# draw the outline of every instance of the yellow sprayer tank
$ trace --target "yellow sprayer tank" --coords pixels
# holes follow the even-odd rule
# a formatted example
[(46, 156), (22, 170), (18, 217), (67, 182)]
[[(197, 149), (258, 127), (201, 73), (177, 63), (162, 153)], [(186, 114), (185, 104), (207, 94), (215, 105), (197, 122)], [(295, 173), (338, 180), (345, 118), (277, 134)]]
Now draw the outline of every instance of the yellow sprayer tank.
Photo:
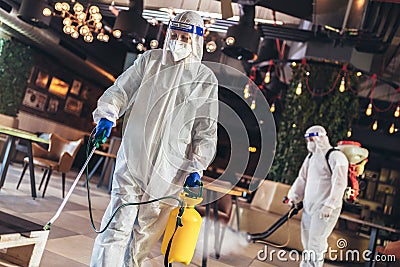
[[(181, 220), (182, 226), (178, 228), (173, 238), (169, 254), (168, 261), (169, 263), (176, 262), (180, 262), (189, 265), (193, 257), (196, 245), (202, 222), (202, 219), (199, 213), (195, 210), (194, 205), (201, 202), (203, 198), (192, 199), (184, 197), (184, 202), (186, 206), (182, 215)], [(176, 226), (177, 218), (179, 211), (179, 206), (171, 211), (164, 235), (161, 250), (162, 254), (165, 255), (170, 239), (174, 232)]]

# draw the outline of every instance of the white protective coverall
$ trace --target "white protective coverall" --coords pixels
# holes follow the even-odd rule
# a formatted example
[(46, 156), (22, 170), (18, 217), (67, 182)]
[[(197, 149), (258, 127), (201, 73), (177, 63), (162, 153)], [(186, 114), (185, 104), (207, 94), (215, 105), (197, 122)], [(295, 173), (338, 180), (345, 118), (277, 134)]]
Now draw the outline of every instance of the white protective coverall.
[(339, 151), (333, 151), (329, 156), (329, 162), (332, 172), (329, 169), (325, 156), (331, 146), (325, 130), (322, 126), (315, 125), (309, 128), (306, 132), (305, 136), (308, 142), (307, 147), (311, 153), (307, 156), (302, 165), (297, 178), (288, 193), (288, 197), (291, 202), (297, 203), (303, 199), (304, 210), (303, 211), (301, 227), (301, 236), (303, 248), (306, 251), (300, 266), (323, 266), (324, 254), (328, 248), (327, 240), (333, 229), (337, 221), (341, 211), (343, 195), (347, 185), (348, 173), (348, 163), (347, 159), (343, 153)]
[[(93, 113), (96, 124), (102, 117), (114, 122), (124, 114), (127, 121), (123, 134), (122, 144), (118, 152), (113, 180), (111, 200), (102, 220), (102, 228), (119, 205), (129, 202), (140, 202), (169, 195), (178, 196), (186, 177), (193, 172), (199, 172), (200, 176), (214, 158), (217, 140), (218, 92), (217, 79), (211, 70), (201, 63), (203, 44), (203, 19), (195, 12), (188, 11), (177, 15), (173, 21), (175, 25), (169, 26), (163, 49), (147, 51), (134, 62), (99, 99), (97, 108)], [(140, 266), (154, 244), (158, 241), (164, 231), (170, 210), (178, 203), (172, 200), (139, 206), (130, 206), (122, 208), (112, 220), (110, 227), (96, 238), (91, 259), (91, 266), (103, 267)], [(187, 28), (182, 32), (188, 34), (190, 46), (180, 44), (181, 50), (174, 54), (177, 43), (171, 33), (181, 26)], [(176, 24), (183, 21), (182, 25)]]

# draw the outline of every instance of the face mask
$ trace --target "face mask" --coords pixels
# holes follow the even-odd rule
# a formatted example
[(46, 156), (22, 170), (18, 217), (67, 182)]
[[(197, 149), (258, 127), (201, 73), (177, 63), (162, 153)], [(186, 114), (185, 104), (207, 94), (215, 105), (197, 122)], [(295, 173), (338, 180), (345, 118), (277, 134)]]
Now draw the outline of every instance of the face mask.
[(177, 40), (173, 40), (169, 42), (169, 47), (172, 53), (175, 62), (183, 59), (189, 56), (192, 50), (191, 49), (191, 45), (187, 43)]
[(315, 142), (307, 142), (307, 150), (311, 152), (315, 152), (316, 148), (316, 146)]

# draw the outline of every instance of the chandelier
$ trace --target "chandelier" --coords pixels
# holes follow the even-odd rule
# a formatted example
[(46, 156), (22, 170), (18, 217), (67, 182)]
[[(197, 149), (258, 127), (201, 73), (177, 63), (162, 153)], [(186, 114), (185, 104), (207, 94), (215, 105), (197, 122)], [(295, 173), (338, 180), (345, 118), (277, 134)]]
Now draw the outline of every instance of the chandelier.
[(85, 10), (83, 5), (78, 2), (71, 0), (71, 4), (73, 5), (72, 10), (70, 4), (66, 2), (55, 2), (54, 8), (57, 12), (53, 12), (48, 8), (43, 8), (43, 16), (57, 16), (63, 18), (63, 32), (68, 35), (75, 39), (76, 39), (82, 36), (85, 42), (89, 43), (93, 42), (95, 36), (99, 41), (105, 42), (109, 42), (109, 36), (106, 32), (101, 21), (102, 20), (102, 16), (98, 7), (99, 6), (88, 4)]

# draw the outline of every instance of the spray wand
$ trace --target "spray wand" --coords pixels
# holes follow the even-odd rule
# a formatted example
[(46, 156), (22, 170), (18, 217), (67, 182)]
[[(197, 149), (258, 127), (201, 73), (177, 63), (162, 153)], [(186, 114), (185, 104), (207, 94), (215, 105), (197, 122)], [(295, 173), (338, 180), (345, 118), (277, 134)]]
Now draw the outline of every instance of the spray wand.
[(82, 175), (95, 151), (100, 145), (105, 143), (107, 138), (105, 135), (107, 131), (103, 131), (99, 138), (95, 139), (95, 144), (89, 154), (84, 164), (73, 183), (66, 196), (55, 214), (48, 222), (44, 227), (43, 229), (46, 230), (50, 230), (51, 225), (53, 224), (55, 220), (57, 220), (69, 199), (71, 195)]
[[(105, 129), (102, 134), (97, 138), (93, 139), (93, 146), (90, 150), (91, 139), (89, 139), (87, 151), (91, 150), (90, 151), (84, 164), (74, 181), (71, 187), (63, 201), (55, 214), (42, 229), (46, 230), (50, 230), (51, 225), (57, 220), (69, 199), (72, 193), (81, 177), (83, 173), (87, 167), (95, 151), (100, 145), (105, 143), (107, 139), (105, 135), (106, 133)], [(105, 231), (109, 226), (112, 220), (120, 209), (127, 206), (148, 204), (153, 202), (160, 201), (166, 199), (174, 199), (178, 201), (181, 208), (185, 203), (180, 199), (174, 196), (168, 196), (162, 197), (147, 201), (134, 203), (125, 203), (118, 206), (111, 216), (109, 220), (103, 228), (104, 229), (96, 229), (93, 218), (92, 212), (90, 195), (89, 186), (89, 180), (86, 183), (88, 194), (88, 199), (89, 211), (90, 219), (92, 227), (96, 233), (101, 233)], [(186, 190), (186, 193), (193, 194), (193, 192)]]

